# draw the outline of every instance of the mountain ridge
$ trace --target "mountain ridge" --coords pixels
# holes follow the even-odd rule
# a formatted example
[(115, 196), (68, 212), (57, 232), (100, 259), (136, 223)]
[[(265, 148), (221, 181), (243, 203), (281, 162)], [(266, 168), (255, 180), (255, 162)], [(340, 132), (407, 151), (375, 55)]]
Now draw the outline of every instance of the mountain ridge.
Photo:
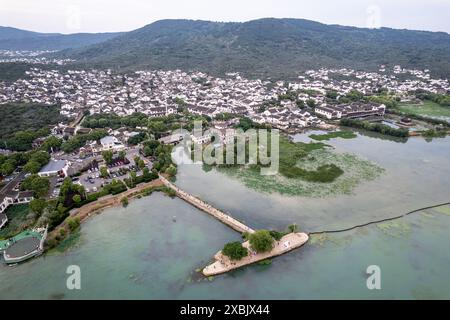
[(214, 22), (203, 20), (169, 19), (160, 20), (101, 43), (83, 48), (63, 51), (60, 55), (78, 60), (82, 64), (91, 64), (98, 67), (108, 67), (124, 69), (137, 69), (142, 68), (196, 70), (217, 74), (238, 71), (249, 76), (262, 77), (277, 77), (294, 76), (297, 72), (312, 68), (329, 67), (349, 67), (359, 69), (374, 69), (381, 64), (399, 64), (406, 67), (414, 67), (432, 70), (436, 75), (449, 77), (450, 71), (450, 35), (443, 32), (416, 31), (385, 28), (373, 29), (324, 24), (306, 19), (287, 19), (266, 18), (245, 22)]
[(123, 33), (119, 32), (103, 33), (75, 33), (71, 34), (51, 33), (43, 33), (32, 31), (24, 30), (12, 27), (0, 26), (0, 50), (29, 50), (33, 51), (40, 50), (62, 50), (72, 48), (77, 48), (94, 44), (108, 40)]
[[(77, 60), (76, 65), (83, 67), (110, 68), (124, 70), (149, 69), (180, 69), (188, 71), (203, 71), (215, 75), (221, 75), (227, 72), (240, 72), (248, 77), (275, 78), (295, 77), (299, 72), (323, 67), (374, 70), (381, 64), (390, 65), (398, 64), (409, 68), (430, 69), (435, 76), (450, 78), (450, 34), (443, 32), (437, 32), (386, 28), (374, 29), (337, 25), (330, 25), (306, 19), (292, 19), (264, 18), (245, 22), (216, 22), (204, 20), (172, 19), (159, 20), (132, 31), (121, 33), (114, 33), (107, 39), (93, 39), (94, 43), (78, 42), (75, 46), (70, 44), (70, 35), (65, 35), (66, 42), (55, 56)], [(27, 43), (43, 41), (44, 37), (34, 37)], [(0, 49), (6, 44), (0, 38)]]

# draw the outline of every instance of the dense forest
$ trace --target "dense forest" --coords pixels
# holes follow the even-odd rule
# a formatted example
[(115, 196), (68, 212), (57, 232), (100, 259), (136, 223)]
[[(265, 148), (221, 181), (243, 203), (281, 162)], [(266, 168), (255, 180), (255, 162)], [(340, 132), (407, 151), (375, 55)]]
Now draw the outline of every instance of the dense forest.
[(31, 149), (32, 142), (37, 138), (50, 134), (49, 126), (55, 125), (59, 122), (67, 119), (59, 113), (59, 109), (56, 105), (24, 104), (4, 104), (0, 106), (0, 147), (8, 146), (10, 150), (23, 151)]

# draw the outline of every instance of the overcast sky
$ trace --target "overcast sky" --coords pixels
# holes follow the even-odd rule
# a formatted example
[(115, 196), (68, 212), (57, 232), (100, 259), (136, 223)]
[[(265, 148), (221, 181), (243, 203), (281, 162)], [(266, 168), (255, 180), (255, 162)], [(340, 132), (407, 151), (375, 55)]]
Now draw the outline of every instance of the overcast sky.
[(160, 19), (178, 18), (220, 21), (246, 21), (266, 17), (289, 18), (304, 18), (330, 24), (337, 24), (362, 27), (386, 27), (450, 32), (450, 0), (304, 0), (115, 0), (0, 0), (0, 25), (42, 32), (59, 32), (64, 33), (91, 32), (127, 31), (135, 29)]

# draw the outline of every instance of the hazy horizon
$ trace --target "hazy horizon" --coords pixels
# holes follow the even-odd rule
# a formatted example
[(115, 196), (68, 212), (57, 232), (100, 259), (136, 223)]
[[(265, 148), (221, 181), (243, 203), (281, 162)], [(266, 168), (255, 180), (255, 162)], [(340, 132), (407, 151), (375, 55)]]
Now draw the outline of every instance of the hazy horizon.
[(421, 1), (417, 0), (399, 0), (394, 2), (386, 0), (349, 0), (333, 1), (317, 0), (312, 3), (298, 0), (251, 0), (245, 1), (233, 0), (211, 4), (209, 0), (193, 0), (189, 1), (175, 0), (157, 1), (127, 0), (126, 5), (120, 0), (99, 0), (94, 2), (85, 0), (42, 0), (38, 1), (28, 0), (15, 1), (9, 0), (0, 0), (0, 25), (37, 32), (70, 34), (75, 33), (119, 32), (134, 30), (159, 20), (172, 19), (204, 20), (222, 22), (243, 22), (265, 18), (288, 18), (312, 20), (326, 24), (334, 24), (367, 28), (376, 28), (381, 27), (450, 33), (450, 20), (446, 17), (450, 9), (450, 1), (440, 0)]

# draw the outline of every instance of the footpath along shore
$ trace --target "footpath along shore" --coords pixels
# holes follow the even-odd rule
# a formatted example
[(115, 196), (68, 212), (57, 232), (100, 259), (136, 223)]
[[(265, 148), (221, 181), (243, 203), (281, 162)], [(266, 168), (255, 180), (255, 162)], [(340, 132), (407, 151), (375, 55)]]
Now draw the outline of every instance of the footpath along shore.
[(122, 193), (115, 195), (109, 195), (101, 198), (94, 202), (85, 205), (79, 208), (74, 209), (69, 213), (73, 217), (79, 217), (81, 222), (82, 221), (93, 213), (94, 213), (107, 208), (121, 205), (121, 198), (132, 198), (136, 196), (146, 189), (154, 187), (158, 187), (164, 185), (159, 178), (148, 183), (141, 184), (137, 186)]
[(276, 256), (281, 255), (301, 246), (307, 242), (309, 238), (306, 233), (291, 233), (286, 235), (276, 242), (272, 250), (264, 253), (257, 253), (252, 250), (248, 241), (244, 242), (243, 246), (247, 248), (249, 255), (238, 261), (232, 261), (220, 251), (214, 256), (216, 261), (204, 268), (202, 272), (204, 276), (212, 276), (228, 272), (241, 267)]

